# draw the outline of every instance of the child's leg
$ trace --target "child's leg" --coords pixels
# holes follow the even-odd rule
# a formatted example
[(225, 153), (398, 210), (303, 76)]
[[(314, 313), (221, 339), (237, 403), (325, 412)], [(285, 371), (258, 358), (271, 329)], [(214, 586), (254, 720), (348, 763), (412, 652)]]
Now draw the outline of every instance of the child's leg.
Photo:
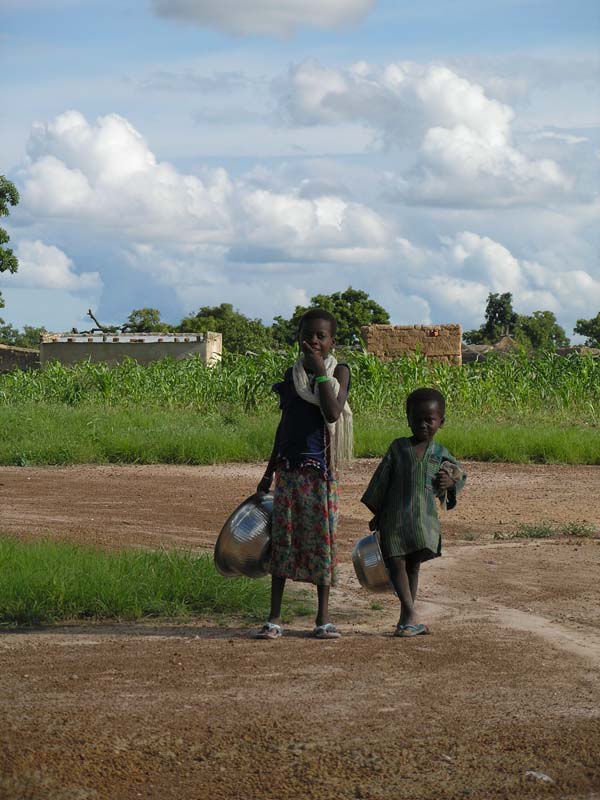
[(407, 559), (402, 557), (395, 557), (389, 560), (389, 566), (390, 578), (401, 604), (401, 609), (399, 625), (415, 624), (416, 620), (414, 605), (413, 588), (416, 597), (418, 582), (419, 563), (416, 564), (416, 572), (412, 561), (407, 564)]
[(418, 589), (419, 575), (421, 560), (412, 558), (411, 556), (407, 556), (406, 561), (406, 565), (411, 595), (414, 605)]
[(317, 615), (315, 621), (317, 626), (324, 625), (329, 623), (329, 603), (330, 585), (317, 585), (318, 605)]
[(279, 624), (281, 623), (281, 611), (282, 601), (286, 580), (285, 578), (278, 577), (273, 575), (271, 585), (271, 605), (269, 617), (269, 622)]

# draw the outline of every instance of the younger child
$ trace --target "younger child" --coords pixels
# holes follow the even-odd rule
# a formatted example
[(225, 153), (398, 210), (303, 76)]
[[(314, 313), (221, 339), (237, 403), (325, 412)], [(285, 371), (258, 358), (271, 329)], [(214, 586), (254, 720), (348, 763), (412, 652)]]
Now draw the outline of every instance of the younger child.
[(401, 608), (399, 621), (395, 631), (395, 636), (406, 637), (428, 633), (428, 626), (417, 621), (414, 605), (417, 592), (420, 566), (422, 562), (441, 555), (441, 539), (437, 503), (445, 504), (448, 509), (455, 507), (457, 492), (464, 486), (466, 475), (454, 457), (433, 438), (445, 422), (445, 398), (438, 390), (420, 387), (409, 395), (406, 404), (407, 419), (413, 436), (394, 440), (376, 470), (361, 500), (375, 515), (370, 524), (372, 530), (379, 529), (382, 550)]
[(269, 618), (258, 634), (259, 639), (277, 639), (283, 634), (280, 612), (286, 579), (309, 582), (317, 585), (318, 608), (313, 636), (320, 639), (336, 639), (341, 635), (329, 618), (329, 592), (337, 577), (336, 531), (338, 506), (336, 469), (340, 461), (351, 456), (352, 436), (352, 415), (346, 400), (350, 385), (350, 373), (347, 364), (339, 364), (330, 352), (335, 342), (336, 320), (329, 312), (319, 308), (306, 311), (299, 322), (299, 341), (302, 352), (294, 366), (286, 371), (283, 381), (272, 387), (279, 394), (282, 416), (276, 433), (272, 454), (256, 492), (268, 492), (275, 474), (274, 499), (271, 538), (271, 606)]

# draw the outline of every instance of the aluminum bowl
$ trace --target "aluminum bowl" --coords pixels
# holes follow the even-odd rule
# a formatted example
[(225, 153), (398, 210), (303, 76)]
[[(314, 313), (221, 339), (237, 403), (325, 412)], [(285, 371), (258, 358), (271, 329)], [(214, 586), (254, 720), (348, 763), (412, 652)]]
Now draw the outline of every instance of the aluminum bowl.
[(254, 494), (238, 506), (225, 523), (216, 541), (214, 552), (215, 565), (220, 574), (227, 577), (243, 576), (251, 578), (264, 577), (269, 572), (271, 542), (270, 537), (273, 502), (273, 493), (259, 495)]
[(370, 591), (377, 592), (393, 591), (393, 587), (390, 581), (388, 571), (385, 565), (380, 545), (378, 532), (374, 532), (358, 540), (355, 545), (352, 554), (352, 560), (358, 580), (362, 587)]

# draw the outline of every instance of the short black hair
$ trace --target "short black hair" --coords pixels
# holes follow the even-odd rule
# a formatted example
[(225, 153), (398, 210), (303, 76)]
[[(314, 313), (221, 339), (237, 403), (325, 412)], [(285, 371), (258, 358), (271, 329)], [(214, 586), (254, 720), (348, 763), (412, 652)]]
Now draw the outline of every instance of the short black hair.
[(445, 416), (445, 398), (443, 394), (434, 388), (418, 388), (409, 394), (406, 401), (406, 413), (409, 414), (411, 409), (418, 404), (428, 402), (435, 402), (439, 407), (442, 417)]
[(335, 337), (337, 330), (337, 321), (334, 315), (324, 309), (316, 307), (317, 308), (311, 308), (304, 313), (300, 318), (298, 322), (298, 334), (299, 334), (304, 323), (308, 320), (313, 320), (316, 319), (329, 321), (332, 337)]

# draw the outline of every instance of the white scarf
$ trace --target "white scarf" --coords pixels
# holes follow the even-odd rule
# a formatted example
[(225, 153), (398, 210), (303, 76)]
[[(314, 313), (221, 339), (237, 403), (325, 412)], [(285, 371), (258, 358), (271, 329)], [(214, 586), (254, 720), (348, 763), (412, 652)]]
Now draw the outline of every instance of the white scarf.
[[(325, 420), (329, 434), (330, 446), (330, 465), (332, 470), (337, 469), (338, 465), (351, 460), (353, 455), (353, 423), (352, 412), (347, 401), (338, 419), (334, 424)], [(311, 387), (309, 378), (304, 367), (304, 362), (302, 354), (293, 365), (293, 380), (296, 391), (301, 398), (310, 403), (320, 406), (319, 387), (316, 383)], [(339, 393), (340, 384), (333, 374), (338, 362), (333, 355), (328, 355), (324, 361), (326, 374), (330, 379), (335, 396)]]

